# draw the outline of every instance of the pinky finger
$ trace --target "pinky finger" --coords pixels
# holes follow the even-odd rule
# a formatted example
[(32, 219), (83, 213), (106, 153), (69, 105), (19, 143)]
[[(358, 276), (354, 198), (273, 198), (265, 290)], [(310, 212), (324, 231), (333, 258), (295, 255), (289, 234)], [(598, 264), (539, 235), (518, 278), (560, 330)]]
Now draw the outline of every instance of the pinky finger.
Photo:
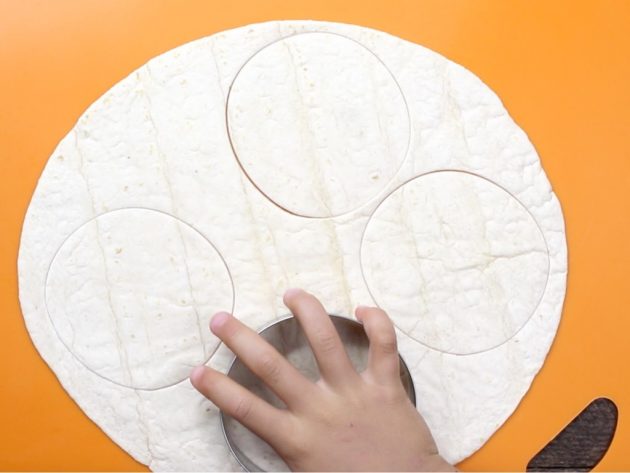
[(283, 442), (277, 437), (287, 430), (282, 428), (288, 420), (287, 412), (274, 407), (258, 397), (226, 375), (208, 367), (201, 366), (194, 369), (190, 377), (191, 382), (196, 389), (226, 414), (232, 417), (273, 446)]
[(397, 346), (396, 333), (393, 324), (385, 312), (379, 308), (360, 306), (355, 311), (358, 320), (363, 323), (369, 342), (368, 369), (375, 379), (383, 383), (400, 383), (399, 372), (399, 358)]

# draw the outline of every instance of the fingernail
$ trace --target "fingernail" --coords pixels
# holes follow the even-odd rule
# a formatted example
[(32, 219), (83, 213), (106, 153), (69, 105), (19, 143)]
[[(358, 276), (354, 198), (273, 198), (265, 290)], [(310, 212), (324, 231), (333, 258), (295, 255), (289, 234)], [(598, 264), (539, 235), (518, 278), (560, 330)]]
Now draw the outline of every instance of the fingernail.
[(219, 329), (226, 323), (230, 316), (230, 314), (226, 312), (219, 312), (213, 316), (211, 321), (210, 324), (210, 329), (214, 332)]
[(191, 373), (190, 377), (191, 383), (195, 384), (199, 383), (204, 374), (205, 368), (204, 366), (196, 366)]
[(363, 321), (361, 316), (360, 313), (365, 310), (370, 308), (368, 306), (360, 305), (358, 305), (355, 310), (355, 315), (357, 320), (362, 323)]
[(304, 292), (302, 289), (298, 288), (290, 288), (286, 290), (284, 296), (287, 297), (291, 297), (295, 296)]

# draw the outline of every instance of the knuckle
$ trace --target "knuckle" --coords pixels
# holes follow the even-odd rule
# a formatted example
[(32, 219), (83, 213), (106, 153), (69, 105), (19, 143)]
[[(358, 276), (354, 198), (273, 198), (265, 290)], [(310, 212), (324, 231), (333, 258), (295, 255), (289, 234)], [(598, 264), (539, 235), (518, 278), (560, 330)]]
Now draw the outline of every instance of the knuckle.
[(324, 354), (328, 354), (335, 353), (338, 348), (337, 338), (334, 334), (325, 332), (319, 332), (316, 336), (316, 341), (318, 350)]
[(279, 380), (280, 376), (280, 366), (277, 359), (273, 354), (269, 353), (265, 353), (260, 356), (258, 363), (258, 367), (259, 374), (266, 382), (274, 384)]
[(300, 434), (300, 432), (296, 432), (292, 435), (288, 436), (286, 441), (282, 448), (282, 456), (291, 463), (295, 463), (306, 458), (312, 450), (310, 443), (306, 441), (305, 436)]
[(381, 352), (387, 354), (396, 354), (398, 350), (397, 346), (397, 342), (396, 338), (394, 334), (382, 334), (377, 335), (374, 343)]
[(231, 414), (231, 416), (240, 421), (246, 420), (251, 416), (252, 405), (251, 401), (245, 398), (241, 398), (236, 401)]
[(385, 389), (380, 395), (379, 402), (383, 405), (391, 406), (392, 405), (397, 405), (401, 403), (405, 403), (409, 401), (407, 394), (404, 389), (401, 385), (395, 384), (397, 385), (390, 386), (389, 389)]

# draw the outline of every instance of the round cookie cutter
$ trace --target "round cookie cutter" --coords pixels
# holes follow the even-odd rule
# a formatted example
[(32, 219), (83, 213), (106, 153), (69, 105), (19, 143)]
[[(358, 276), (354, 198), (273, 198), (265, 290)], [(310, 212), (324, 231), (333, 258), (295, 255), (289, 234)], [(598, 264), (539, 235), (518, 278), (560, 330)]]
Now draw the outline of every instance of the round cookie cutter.
[[(270, 323), (259, 330), (258, 334), (289, 360), (303, 374), (314, 381), (320, 377), (315, 359), (297, 320), (290, 314)], [(331, 319), (355, 368), (360, 371), (366, 367), (369, 345), (369, 341), (362, 325), (353, 319), (331, 314)], [(255, 436), (232, 418), (221, 411), (220, 415), (221, 427), (226, 443), (235, 459), (245, 471), (265, 471), (245, 452), (246, 448), (239, 441), (239, 434), (248, 436), (250, 445)], [(276, 407), (284, 407), (282, 401), (273, 394), (256, 375), (251, 372), (239, 358), (235, 357), (228, 370), (228, 376)], [(400, 379), (411, 403), (416, 404), (415, 390), (410, 372), (399, 353)]]

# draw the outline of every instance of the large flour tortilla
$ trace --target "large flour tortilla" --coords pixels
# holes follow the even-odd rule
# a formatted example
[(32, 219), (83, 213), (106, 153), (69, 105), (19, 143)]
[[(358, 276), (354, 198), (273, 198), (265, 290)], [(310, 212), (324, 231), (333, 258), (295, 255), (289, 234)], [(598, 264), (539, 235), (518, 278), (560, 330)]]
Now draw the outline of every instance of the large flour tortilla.
[(305, 287), (317, 295), (331, 313), (351, 315), (356, 304), (378, 304), (387, 309), (398, 327), (399, 346), (415, 380), (419, 409), (425, 416), (446, 459), (456, 462), (476, 451), (512, 413), (542, 365), (555, 334), (565, 292), (567, 256), (562, 212), (531, 144), (490, 89), (466, 69), (425, 48), (373, 30), (350, 25), (295, 21), (257, 24), (201, 39), (159, 56), (121, 81), (90, 107), (49, 158), (26, 215), (19, 256), (20, 298), (25, 319), (34, 343), (70, 395), (105, 432), (135, 458), (155, 470), (237, 470), (223, 442), (216, 408), (193, 389), (186, 376), (200, 362), (225, 371), (231, 355), (207, 330), (207, 320), (216, 310), (229, 309), (255, 329), (286, 313), (280, 298), (287, 287)]

